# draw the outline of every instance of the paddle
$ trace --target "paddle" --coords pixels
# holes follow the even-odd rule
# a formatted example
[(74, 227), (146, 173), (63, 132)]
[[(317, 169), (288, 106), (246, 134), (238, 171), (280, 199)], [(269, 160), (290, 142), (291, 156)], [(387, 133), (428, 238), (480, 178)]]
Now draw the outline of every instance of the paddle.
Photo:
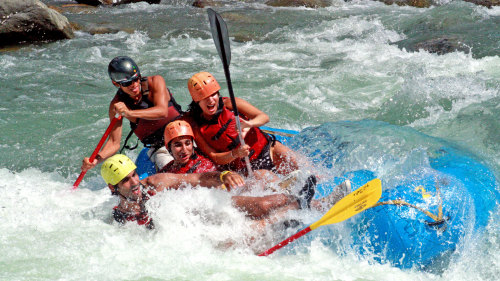
[[(210, 23), (211, 31), (216, 48), (221, 59), (223, 64), (224, 70), (234, 114), (238, 131), (240, 143), (243, 147), (245, 144), (244, 139), (243, 139), (238, 109), (236, 105), (236, 101), (234, 95), (230, 75), (229, 67), (231, 56), (229, 40), (227, 27), (225, 22), (220, 15), (216, 13), (213, 9), (209, 8), (207, 10)], [(244, 158), (249, 175), (249, 176), (253, 176), (253, 174), (248, 156)]]
[(345, 220), (371, 207), (380, 199), (382, 191), (381, 182), (379, 179), (374, 179), (363, 186), (346, 196), (338, 202), (319, 220), (269, 249), (258, 255), (261, 256), (266, 256), (283, 247), (293, 241), (313, 230), (321, 226), (340, 222)]
[[(119, 120), (121, 120), (122, 116), (118, 114), (116, 114), (114, 118), (111, 121), (103, 136), (101, 138), (97, 146), (91, 155), (89, 159), (90, 162), (92, 163), (100, 150), (111, 131), (115, 125)], [(82, 180), (87, 171), (82, 171), (77, 179), (73, 185), (73, 190), (77, 188)]]

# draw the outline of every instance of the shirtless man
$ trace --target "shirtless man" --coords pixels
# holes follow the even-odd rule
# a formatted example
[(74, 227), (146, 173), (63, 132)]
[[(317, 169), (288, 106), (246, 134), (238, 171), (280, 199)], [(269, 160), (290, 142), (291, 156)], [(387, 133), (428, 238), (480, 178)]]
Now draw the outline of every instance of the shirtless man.
[[(244, 180), (238, 173), (211, 172), (184, 174), (160, 173), (151, 176), (139, 181), (139, 177), (136, 172), (136, 166), (127, 156), (120, 154), (116, 154), (105, 161), (101, 168), (101, 174), (113, 195), (119, 196), (119, 203), (114, 209), (113, 215), (116, 221), (123, 223), (130, 221), (136, 221), (139, 225), (144, 225), (148, 228), (155, 228), (152, 219), (148, 216), (148, 212), (145, 206), (146, 201), (153, 195), (166, 189), (178, 189), (184, 184), (189, 184), (193, 186), (199, 185), (211, 188), (221, 188), (222, 183), (225, 189), (237, 188), (244, 185)], [(232, 196), (233, 205), (237, 208), (247, 213), (248, 216), (253, 219), (262, 219), (270, 215), (273, 211), (287, 209), (298, 209), (303, 205), (308, 205), (315, 191), (306, 194), (302, 197), (282, 194), (274, 194), (260, 197), (240, 196)]]

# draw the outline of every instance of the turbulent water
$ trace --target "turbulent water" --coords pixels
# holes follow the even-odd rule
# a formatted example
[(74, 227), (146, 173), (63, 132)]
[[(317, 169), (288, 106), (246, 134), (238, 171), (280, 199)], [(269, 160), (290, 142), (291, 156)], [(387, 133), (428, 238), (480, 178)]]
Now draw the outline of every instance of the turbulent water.
[[(151, 210), (159, 228), (152, 233), (133, 225), (121, 228), (111, 223), (110, 210), (116, 203), (95, 168), (88, 173), (77, 191), (71, 193), (70, 188), (79, 173), (81, 159), (91, 153), (108, 124), (107, 109), (115, 90), (107, 76), (107, 65), (114, 56), (127, 55), (135, 59), (144, 75), (162, 74), (179, 104), (185, 109), (190, 100), (186, 82), (191, 75), (202, 70), (213, 73), (227, 95), (223, 69), (211, 37), (206, 10), (191, 7), (191, 1), (177, 0), (154, 5), (143, 3), (83, 10), (66, 10), (64, 15), (87, 30), (100, 25), (123, 31), (117, 33), (92, 35), (78, 30), (74, 39), (45, 44), (38, 44), (0, 52), (0, 92), (0, 179), (0, 280), (80, 279), (91, 280), (147, 280), (152, 279), (205, 280), (496, 280), (500, 272), (499, 214), (496, 210), (482, 236), (457, 251), (449, 265), (438, 274), (416, 270), (401, 270), (349, 252), (342, 255), (313, 239), (294, 254), (263, 258), (256, 257), (252, 250), (259, 247), (258, 243), (245, 243), (253, 232), (248, 220), (231, 206), (227, 193), (201, 189), (167, 192), (151, 200)], [(259, 1), (233, 1), (215, 9), (226, 19), (231, 39), (231, 74), (235, 95), (245, 99), (270, 115), (270, 127), (299, 130), (332, 122), (373, 120), (400, 126), (400, 130), (391, 129), (384, 135), (353, 128), (342, 133), (367, 139), (367, 132), (376, 136), (375, 145), (362, 147), (326, 173), (335, 176), (354, 169), (371, 169), (385, 177), (392, 172), (380, 162), (397, 154), (402, 158), (413, 155), (399, 141), (407, 142), (424, 150), (437, 144), (425, 138), (405, 138), (409, 129), (450, 142), (489, 167), (500, 180), (500, 11), (458, 1), (421, 9), (364, 1), (334, 1), (327, 9), (272, 8)], [(444, 36), (458, 40), (468, 49), (441, 55), (412, 50), (417, 42)], [(307, 224), (321, 215), (313, 212), (300, 215)], [(348, 235), (344, 225), (333, 230)], [(311, 143), (325, 141), (320, 133)], [(66, 2), (53, 0), (46, 3), (59, 5)], [(226, 250), (228, 240), (236, 243)]]

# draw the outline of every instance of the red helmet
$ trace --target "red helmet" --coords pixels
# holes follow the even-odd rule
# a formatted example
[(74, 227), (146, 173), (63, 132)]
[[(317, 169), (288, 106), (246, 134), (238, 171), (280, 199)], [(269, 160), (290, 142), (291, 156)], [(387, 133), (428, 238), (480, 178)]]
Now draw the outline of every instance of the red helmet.
[(212, 95), (222, 89), (216, 80), (210, 73), (206, 72), (195, 73), (189, 80), (188, 83), (188, 88), (193, 100), (193, 101), (197, 102), (203, 100), (203, 99)]
[(177, 120), (170, 122), (166, 127), (164, 133), (165, 146), (169, 149), (169, 143), (174, 139), (181, 136), (191, 136), (194, 140), (194, 135), (191, 127), (188, 122), (187, 122), (183, 120)]

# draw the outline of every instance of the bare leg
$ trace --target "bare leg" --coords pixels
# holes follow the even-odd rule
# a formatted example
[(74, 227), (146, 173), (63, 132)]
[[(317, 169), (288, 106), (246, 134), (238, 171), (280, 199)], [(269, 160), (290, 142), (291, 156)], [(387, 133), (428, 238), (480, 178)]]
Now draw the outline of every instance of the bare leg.
[(279, 182), (279, 177), (274, 173), (268, 170), (261, 169), (253, 171), (254, 177), (246, 179), (246, 183), (244, 187), (242, 187), (241, 192), (253, 190), (264, 190), (269, 189), (273, 191), (278, 191), (274, 187), (275, 183)]
[(260, 219), (267, 216), (274, 210), (290, 205), (290, 207), (297, 208), (299, 207), (296, 198), (292, 196), (281, 194), (275, 194), (261, 197), (239, 196), (232, 196), (233, 205), (237, 208), (241, 210), (246, 212), (250, 218), (255, 219)]
[[(298, 209), (300, 207), (296, 197), (282, 194), (275, 194), (261, 197), (239, 196), (232, 196), (233, 206), (243, 211), (247, 212), (248, 216), (252, 219), (251, 228), (257, 231), (257, 235), (259, 236), (263, 234), (267, 225), (276, 223), (290, 210)], [(236, 244), (234, 240), (228, 239), (227, 241), (221, 242), (218, 246), (219, 248), (226, 249), (231, 247)], [(247, 245), (251, 245), (255, 242), (256, 238), (255, 236), (250, 236), (245, 239)]]
[(316, 200), (312, 200), (311, 203), (311, 207), (321, 211), (330, 208), (344, 197), (350, 193), (351, 191), (351, 184), (349, 180), (347, 180), (335, 187), (335, 188), (329, 195), (323, 198)]
[(276, 182), (280, 180), (278, 176), (269, 170), (259, 169), (260, 170), (255, 170), (253, 171), (255, 179), (258, 180), (264, 180), (268, 182)]
[(279, 142), (276, 142), (274, 146), (275, 147), (271, 147), (271, 153), (273, 162), (276, 167), (276, 169), (279, 174), (286, 175), (295, 170), (299, 169), (297, 162), (297, 153), (292, 150)]

